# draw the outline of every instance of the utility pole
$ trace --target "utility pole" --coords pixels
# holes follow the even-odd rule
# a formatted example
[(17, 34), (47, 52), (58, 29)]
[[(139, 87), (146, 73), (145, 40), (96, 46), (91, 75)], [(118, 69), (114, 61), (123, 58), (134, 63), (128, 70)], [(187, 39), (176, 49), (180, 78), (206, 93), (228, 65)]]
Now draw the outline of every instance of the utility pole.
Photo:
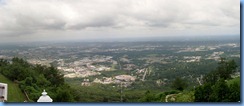
[(123, 102), (122, 93), (122, 81), (120, 84), (120, 89), (121, 87), (120, 92), (120, 101)]

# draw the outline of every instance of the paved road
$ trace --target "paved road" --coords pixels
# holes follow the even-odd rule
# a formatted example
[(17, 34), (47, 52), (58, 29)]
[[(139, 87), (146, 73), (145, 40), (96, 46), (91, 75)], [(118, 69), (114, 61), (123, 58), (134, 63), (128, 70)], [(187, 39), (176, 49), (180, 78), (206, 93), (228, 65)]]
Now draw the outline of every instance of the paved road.
[(182, 94), (180, 93), (177, 94), (172, 94), (166, 95), (165, 100), (165, 102), (168, 102), (168, 98), (173, 97), (175, 99), (174, 95), (175, 96), (179, 94)]
[(168, 98), (172, 97), (178, 94), (169, 94), (171, 95), (167, 95), (165, 98), (165, 102), (168, 102)]

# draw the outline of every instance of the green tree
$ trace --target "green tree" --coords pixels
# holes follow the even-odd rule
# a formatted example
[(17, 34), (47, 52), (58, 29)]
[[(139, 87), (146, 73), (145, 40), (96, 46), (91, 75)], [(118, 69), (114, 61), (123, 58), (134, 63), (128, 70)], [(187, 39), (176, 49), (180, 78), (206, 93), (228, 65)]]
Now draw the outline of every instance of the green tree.
[(211, 95), (210, 96), (210, 101), (215, 102), (226, 102), (230, 100), (228, 100), (229, 98), (229, 91), (230, 93), (229, 88), (228, 86), (224, 80), (225, 79), (220, 79), (216, 84), (212, 86), (212, 90), (213, 90)]
[(224, 80), (227, 79), (231, 78), (231, 74), (234, 73), (237, 67), (237, 66), (234, 60), (225, 61), (227, 60), (225, 58), (221, 58), (221, 62), (220, 60), (219, 65), (217, 69), (217, 70), (219, 77), (219, 78), (223, 78)]
[(41, 74), (37, 77), (37, 81), (36, 84), (38, 85), (42, 85), (40, 86), (44, 88), (45, 87), (47, 87), (51, 85), (51, 82), (46, 79), (43, 74)]
[(71, 91), (69, 89), (71, 88), (67, 86), (61, 86), (63, 87), (59, 87), (57, 91), (57, 96), (56, 94), (55, 102), (73, 102), (74, 100), (73, 96), (71, 95)]
[(210, 83), (207, 83), (202, 86), (197, 87), (195, 90), (194, 97), (195, 95), (195, 102), (209, 102), (210, 100), (210, 96), (212, 93), (212, 88)]
[(216, 70), (212, 71), (206, 75), (205, 75), (203, 79), (204, 83), (209, 83), (213, 85), (219, 80), (222, 79), (227, 80), (225, 79), (229, 79), (231, 78), (231, 74), (233, 74), (236, 70), (237, 66), (234, 60), (225, 61), (227, 60), (225, 58), (221, 58), (220, 62), (217, 64), (219, 64)]
[(234, 73), (237, 67), (237, 66), (234, 60), (226, 61), (226, 59), (222, 57), (216, 70), (212, 71), (204, 77), (204, 83), (203, 85), (196, 88), (195, 91), (195, 101), (198, 102), (227, 102), (231, 101), (232, 102), (236, 102), (240, 100), (240, 84), (239, 86), (236, 82), (232, 84), (229, 87), (225, 81), (231, 78), (231, 74)]
[(213, 85), (216, 83), (219, 78), (218, 72), (216, 71), (211, 71), (211, 72), (204, 76), (203, 79), (203, 83), (206, 84), (207, 83)]
[(140, 100), (142, 102), (151, 102), (155, 101), (155, 96), (148, 90), (147, 90), (144, 95)]
[(241, 95), (240, 91), (241, 87), (240, 88), (240, 83), (234, 82), (234, 83), (230, 85), (229, 89), (230, 89), (229, 99), (230, 101), (235, 102), (240, 101), (240, 93)]
[(182, 91), (188, 86), (186, 81), (181, 78), (177, 77), (173, 82), (171, 87), (174, 89)]

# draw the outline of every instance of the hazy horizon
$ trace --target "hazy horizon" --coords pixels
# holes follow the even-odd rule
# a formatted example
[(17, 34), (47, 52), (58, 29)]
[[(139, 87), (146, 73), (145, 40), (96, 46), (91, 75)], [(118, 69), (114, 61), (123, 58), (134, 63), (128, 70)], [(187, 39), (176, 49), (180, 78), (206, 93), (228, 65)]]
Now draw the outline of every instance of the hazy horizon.
[(23, 44), (46, 44), (63, 43), (83, 43), (81, 42), (88, 43), (94, 43), (105, 42), (103, 43), (110, 42), (115, 42), (113, 43), (120, 42), (185, 42), (204, 41), (240, 41), (240, 35), (220, 35), (218, 36), (196, 36), (198, 37), (191, 36), (185, 37), (181, 36), (173, 37), (147, 37), (129, 38), (115, 38), (105, 39), (107, 38), (99, 39), (90, 39), (82, 40), (78, 39), (74, 40), (53, 40), (47, 41), (49, 40), (41, 41), (31, 41), (21, 42), (23, 41), (17, 42), (18, 41), (10, 42), (0, 42), (0, 44), (14, 45)]

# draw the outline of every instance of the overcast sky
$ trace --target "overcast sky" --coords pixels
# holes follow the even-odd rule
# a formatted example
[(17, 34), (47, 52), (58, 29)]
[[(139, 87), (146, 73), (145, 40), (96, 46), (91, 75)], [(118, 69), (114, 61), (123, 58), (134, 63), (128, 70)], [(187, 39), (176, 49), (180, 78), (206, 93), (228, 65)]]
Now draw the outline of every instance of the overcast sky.
[(168, 36), (174, 37), (175, 36), (195, 36), (212, 35), (210, 36), (219, 35), (217, 36), (226, 35), (236, 35), (240, 34), (240, 0), (0, 0), (0, 42), (29, 41), (39, 41), (62, 40), (72, 40), (100, 39), (119, 38), (152, 37), (157, 36), (161, 37)]

